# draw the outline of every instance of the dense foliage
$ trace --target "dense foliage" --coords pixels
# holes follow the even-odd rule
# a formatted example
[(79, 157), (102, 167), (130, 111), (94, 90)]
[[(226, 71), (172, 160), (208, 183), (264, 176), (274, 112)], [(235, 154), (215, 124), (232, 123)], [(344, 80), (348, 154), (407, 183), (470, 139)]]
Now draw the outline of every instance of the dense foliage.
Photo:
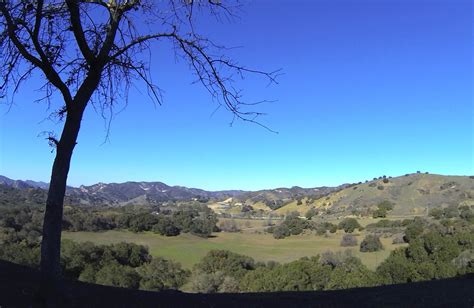
[(343, 230), (347, 233), (351, 233), (356, 229), (361, 229), (361, 227), (357, 220), (354, 218), (344, 218), (338, 225), (338, 229), (342, 229)]
[(378, 236), (372, 234), (368, 234), (360, 244), (360, 251), (363, 252), (373, 252), (378, 251), (383, 249), (383, 246)]
[[(113, 209), (115, 210), (74, 207), (65, 207), (62, 228), (66, 231), (88, 231), (93, 232), (117, 229), (124, 229), (136, 232), (151, 231), (168, 236), (174, 236), (186, 231), (202, 237), (208, 237), (216, 229), (217, 218), (213, 211), (206, 206), (201, 204), (191, 206), (178, 206), (174, 211), (152, 212), (148, 209)], [(44, 207), (28, 207), (0, 207), (0, 231), (2, 237), (10, 241), (14, 241), (13, 237), (20, 237), (28, 242), (36, 242), (41, 235)]]
[[(349, 252), (326, 252), (319, 256), (307, 257), (285, 264), (257, 262), (250, 257), (223, 250), (212, 250), (190, 271), (182, 268), (180, 264), (166, 259), (151, 257), (146, 247), (130, 243), (118, 243), (110, 245), (95, 245), (89, 242), (79, 243), (67, 240), (63, 241), (61, 263), (64, 275), (68, 278), (88, 282), (130, 288), (149, 290), (178, 289), (186, 284), (192, 290), (198, 292), (250, 292), (275, 291), (331, 290), (445, 278), (474, 272), (474, 227), (471, 220), (459, 216), (430, 221), (418, 217), (413, 220), (395, 221), (382, 220), (367, 229), (376, 230), (380, 228), (401, 228), (405, 233), (404, 239), (409, 244), (394, 251), (374, 271), (370, 270)], [(196, 221), (200, 221), (197, 225), (204, 230), (202, 221), (209, 220), (215, 226), (214, 218), (207, 216), (202, 210), (190, 211), (184, 207), (176, 211), (145, 215), (146, 213), (115, 212), (68, 209), (66, 228), (74, 229), (108, 227), (135, 227), (139, 230), (152, 230), (159, 233), (196, 232)], [(37, 268), (39, 261), (39, 245), (42, 217), (42, 208), (15, 207), (11, 208), (0, 208), (0, 258)], [(304, 219), (292, 213), (281, 223), (288, 228), (290, 235), (297, 231), (323, 229), (325, 233), (336, 225), (326, 223), (318, 223)], [(345, 219), (338, 225), (348, 233), (344, 235), (341, 245), (353, 245), (356, 237), (349, 233), (359, 226), (355, 219)], [(375, 251), (382, 247), (377, 234), (369, 234), (360, 244), (361, 251)], [(85, 213), (92, 213), (88, 219)], [(207, 230), (211, 230), (210, 223)]]

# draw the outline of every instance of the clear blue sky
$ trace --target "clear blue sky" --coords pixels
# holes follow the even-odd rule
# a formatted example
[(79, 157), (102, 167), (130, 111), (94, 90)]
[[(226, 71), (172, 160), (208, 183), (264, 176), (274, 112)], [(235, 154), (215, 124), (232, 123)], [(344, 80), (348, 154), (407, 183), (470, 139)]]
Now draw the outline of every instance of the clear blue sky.
[[(103, 144), (106, 133), (101, 117), (90, 107), (87, 111), (72, 162), (68, 184), (75, 186), (100, 182), (155, 181), (214, 190), (227, 189), (257, 189), (296, 185), (306, 187), (356, 182), (382, 175), (398, 175), (419, 170), (434, 173), (461, 175), (474, 175), (473, 148), (473, 10), (471, 1), (443, 0), (376, 0), (275, 1), (263, 0), (244, 3), (239, 21), (218, 23), (210, 22), (200, 28), (219, 43), (243, 47), (232, 51), (232, 56), (242, 64), (263, 70), (284, 69), (278, 85), (267, 87), (265, 81), (251, 78), (238, 85), (245, 87), (245, 97), (249, 102), (268, 98), (278, 101), (258, 108), (270, 114), (260, 120), (280, 134), (273, 134), (255, 125), (237, 122), (230, 128), (231, 115), (222, 109), (211, 117), (216, 105), (199, 85), (192, 85), (193, 78), (183, 62), (176, 63), (171, 52), (157, 46), (153, 54), (153, 78), (165, 91), (163, 105), (155, 107), (136, 91), (131, 94), (129, 107), (113, 119), (109, 141)], [(54, 156), (43, 137), (38, 136), (42, 131), (54, 130), (59, 134), (62, 125), (48, 120), (46, 106), (33, 103), (38, 85), (33, 80), (17, 97), (11, 111), (4, 105), (0, 106), (0, 173), (12, 178), (48, 181)]]

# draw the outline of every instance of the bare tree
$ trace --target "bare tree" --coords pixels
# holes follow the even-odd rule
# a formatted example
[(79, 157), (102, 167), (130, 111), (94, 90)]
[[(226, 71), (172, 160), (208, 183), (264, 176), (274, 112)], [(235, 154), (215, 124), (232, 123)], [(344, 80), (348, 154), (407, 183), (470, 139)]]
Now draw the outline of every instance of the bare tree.
[(234, 120), (238, 119), (262, 125), (257, 118), (261, 113), (247, 109), (260, 102), (251, 103), (243, 101), (240, 90), (234, 87), (234, 77), (242, 77), (248, 73), (260, 75), (273, 84), (278, 72), (267, 72), (245, 68), (226, 56), (226, 48), (217, 44), (195, 31), (195, 19), (213, 16), (219, 18), (233, 18), (235, 3), (219, 0), (197, 1), (188, 0), (172, 1), (116, 0), (16, 1), (0, 0), (0, 72), (2, 79), (0, 85), (0, 98), (9, 102), (24, 82), (37, 72), (42, 76), (44, 83), (41, 87), (44, 95), (38, 99), (50, 104), (54, 98), (61, 97), (62, 105), (52, 113), (65, 122), (59, 139), (52, 135), (47, 138), (56, 151), (52, 170), (44, 220), (40, 267), (43, 279), (53, 283), (60, 278), (60, 246), (63, 203), (70, 164), (85, 109), (89, 104), (106, 111), (121, 102), (127, 102), (128, 91), (134, 83), (144, 84), (152, 101), (161, 105), (162, 98), (160, 88), (152, 81), (149, 63), (152, 46), (169, 42), (174, 49), (175, 54), (187, 61), (197, 80), (221, 106), (230, 111)]

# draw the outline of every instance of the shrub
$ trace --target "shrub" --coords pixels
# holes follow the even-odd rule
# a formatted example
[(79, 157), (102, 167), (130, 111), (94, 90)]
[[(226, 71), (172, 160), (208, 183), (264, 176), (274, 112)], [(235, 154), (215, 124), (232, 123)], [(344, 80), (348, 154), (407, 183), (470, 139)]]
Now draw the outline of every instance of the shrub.
[(383, 249), (383, 246), (381, 242), (379, 237), (375, 235), (369, 234), (364, 239), (361, 243), (360, 246), (360, 251), (363, 252), (373, 252), (378, 251)]
[(282, 225), (274, 227), (273, 230), (273, 237), (276, 239), (281, 239), (287, 237), (291, 235), (290, 231), (287, 225), (283, 224)]
[(408, 225), (405, 230), (405, 234), (404, 238), (405, 242), (409, 243), (415, 239), (423, 233), (423, 226), (421, 222), (417, 221), (414, 221)]
[(378, 284), (378, 280), (376, 274), (368, 269), (358, 258), (352, 257), (347, 260), (343, 263), (337, 266), (333, 270), (330, 275), (330, 279), (326, 286), (325, 290), (338, 289), (345, 289), (361, 287), (366, 287), (375, 286)]
[(389, 211), (393, 210), (394, 206), (394, 203), (388, 200), (383, 200), (385, 201), (380, 202), (377, 206), (379, 209)]
[(180, 234), (180, 229), (174, 225), (174, 224), (171, 218), (166, 216), (159, 216), (158, 221), (152, 228), (153, 232), (163, 235), (168, 236), (176, 236)]
[(443, 216), (443, 210), (440, 208), (434, 208), (429, 211), (429, 216), (432, 216), (433, 218), (438, 220), (442, 218)]
[(372, 216), (374, 217), (372, 218), (385, 218), (387, 213), (388, 212), (384, 209), (380, 209), (380, 208), (374, 211)]
[(138, 288), (140, 280), (139, 274), (132, 267), (121, 265), (117, 263), (111, 263), (106, 265), (99, 270), (96, 275), (96, 282), (97, 284), (113, 286), (125, 288), (129, 288), (134, 289)]
[(229, 276), (237, 279), (241, 279), (249, 270), (255, 270), (255, 261), (250, 257), (243, 255), (224, 250), (212, 250), (203, 258), (202, 258), (200, 262), (195, 265), (194, 269), (200, 272), (211, 274), (215, 274), (219, 272), (223, 273), (225, 276)]
[(306, 212), (305, 217), (309, 220), (311, 220), (314, 216), (318, 215), (318, 211), (316, 209), (312, 208), (310, 209)]
[(380, 185), (376, 187), (378, 188), (376, 189), (380, 190), (384, 190), (384, 186)]
[(360, 224), (358, 222), (355, 218), (346, 218), (340, 222), (338, 226), (339, 229), (343, 229), (346, 233), (351, 233), (357, 228), (361, 228)]
[(340, 246), (344, 247), (355, 246), (358, 244), (357, 240), (355, 236), (351, 234), (345, 234), (342, 239), (340, 243)]
[(154, 291), (158, 291), (166, 289), (179, 289), (186, 281), (189, 276), (189, 271), (181, 269), (181, 264), (161, 258), (155, 258), (150, 262), (138, 268), (137, 271), (141, 277), (140, 285), (140, 289)]
[(385, 178), (383, 179), (383, 183), (389, 183), (389, 179)]

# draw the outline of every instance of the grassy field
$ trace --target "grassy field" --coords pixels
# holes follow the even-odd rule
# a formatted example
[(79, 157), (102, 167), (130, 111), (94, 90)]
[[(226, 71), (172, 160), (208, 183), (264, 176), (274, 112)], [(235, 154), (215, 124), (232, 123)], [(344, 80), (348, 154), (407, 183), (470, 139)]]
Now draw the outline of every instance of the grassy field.
[[(333, 251), (346, 250), (339, 245), (343, 233), (339, 231), (335, 234), (331, 234), (327, 237), (318, 236), (311, 234), (304, 234), (278, 240), (274, 239), (271, 234), (247, 233), (217, 233), (211, 238), (205, 239), (188, 234), (184, 234), (174, 237), (166, 237), (151, 233), (136, 233), (125, 231), (108, 231), (106, 232), (63, 232), (63, 238), (78, 241), (89, 241), (99, 244), (110, 244), (124, 241), (148, 246), (151, 254), (180, 262), (185, 268), (190, 268), (212, 249), (223, 249), (250, 256), (259, 261), (268, 261), (272, 260), (284, 263), (298, 259), (305, 256), (313, 256), (329, 250)], [(389, 252), (402, 245), (393, 245), (391, 238), (381, 238), (385, 250), (372, 253), (360, 253), (357, 247), (350, 248), (362, 261), (368, 268), (373, 269), (388, 256)], [(359, 243), (366, 234), (362, 231), (358, 237)]]

